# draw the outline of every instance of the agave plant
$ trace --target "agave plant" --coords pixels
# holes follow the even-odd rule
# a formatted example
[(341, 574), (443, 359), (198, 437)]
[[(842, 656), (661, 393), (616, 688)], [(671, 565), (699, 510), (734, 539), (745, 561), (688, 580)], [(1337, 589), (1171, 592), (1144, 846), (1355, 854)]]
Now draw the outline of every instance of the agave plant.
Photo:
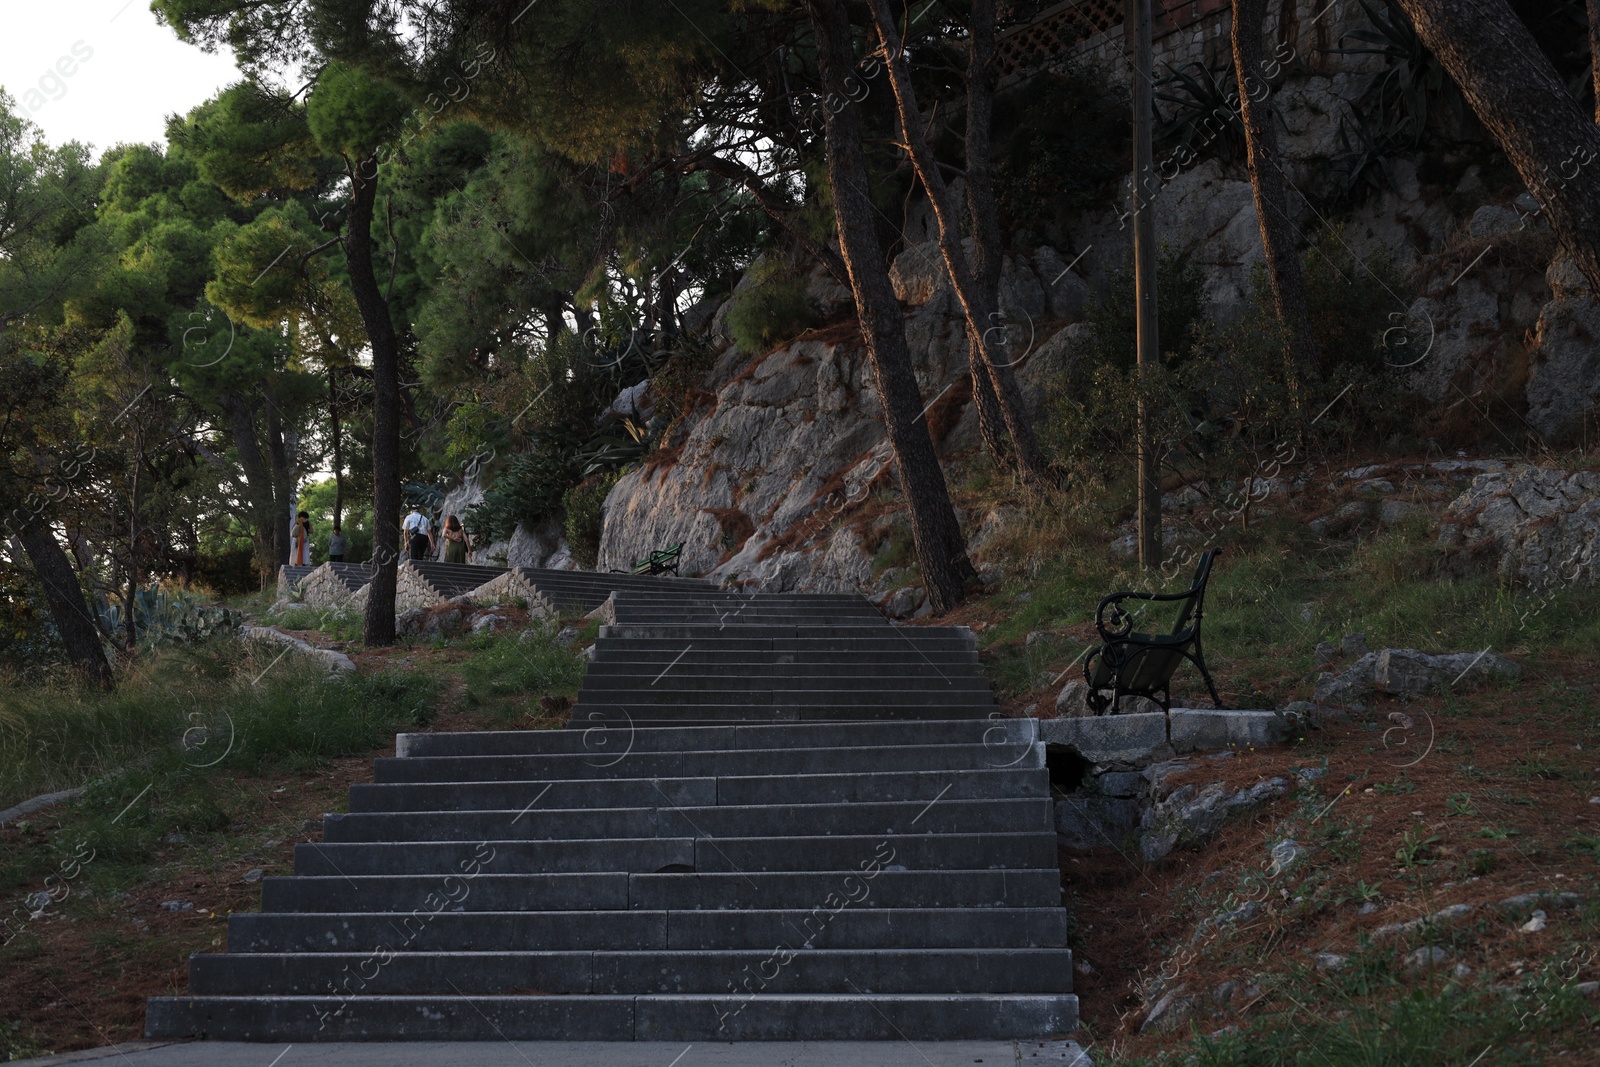
[[(238, 629), (243, 620), (240, 612), (221, 606), (207, 604), (186, 590), (168, 591), (153, 582), (149, 587), (135, 591), (132, 607), (135, 633), (140, 645), (148, 648), (164, 643), (192, 643)], [(122, 605), (109, 605), (100, 612), (100, 620), (105, 632), (116, 633), (126, 625)]]
[(1374, 117), (1369, 126), (1376, 142), (1387, 149), (1416, 147), (1421, 143), (1436, 107), (1459, 119), (1464, 100), (1436, 56), (1424, 46), (1397, 0), (1358, 0), (1371, 26), (1346, 32), (1343, 39), (1357, 41), (1359, 46), (1330, 49), (1331, 53), (1380, 56), (1386, 61), (1381, 69), (1369, 77), (1361, 95), (1364, 108)]
[(1231, 63), (1213, 70), (1198, 62), (1192, 62), (1180, 68), (1170, 69), (1170, 73), (1154, 82), (1156, 100), (1173, 106), (1170, 116), (1159, 116), (1155, 136), (1158, 143), (1196, 158), (1212, 154), (1226, 164), (1243, 158), (1246, 150), (1246, 139), (1237, 87)]

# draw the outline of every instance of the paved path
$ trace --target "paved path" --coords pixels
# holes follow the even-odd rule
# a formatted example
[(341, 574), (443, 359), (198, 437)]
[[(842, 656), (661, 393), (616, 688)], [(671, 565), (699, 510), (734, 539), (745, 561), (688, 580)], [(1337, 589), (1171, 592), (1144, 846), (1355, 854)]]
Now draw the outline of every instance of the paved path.
[(289, 1045), (219, 1042), (165, 1044), (140, 1042), (24, 1061), (18, 1067), (81, 1063), (116, 1063), (125, 1067), (298, 1067), (336, 1064), (340, 1067), (443, 1067), (464, 1063), (476, 1067), (969, 1067), (973, 1064), (1006, 1067), (1093, 1067), (1089, 1058), (1076, 1043), (1065, 1041), (978, 1041), (921, 1043), (873, 1042), (612, 1043), (608, 1042), (338, 1043)]

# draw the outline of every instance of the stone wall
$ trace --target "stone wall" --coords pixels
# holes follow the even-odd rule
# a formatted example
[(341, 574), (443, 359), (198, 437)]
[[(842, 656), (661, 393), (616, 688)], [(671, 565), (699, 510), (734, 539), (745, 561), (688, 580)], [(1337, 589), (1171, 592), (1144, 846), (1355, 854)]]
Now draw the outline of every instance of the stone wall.
[(556, 619), (560, 615), (544, 597), (524, 576), (518, 569), (513, 568), (479, 587), (470, 594), (472, 601), (482, 603), (495, 603), (518, 599), (525, 601), (532, 616), (541, 616), (548, 619)]
[(299, 587), (301, 601), (311, 607), (326, 609), (350, 605), (353, 593), (348, 584), (335, 574), (331, 564), (322, 564), (302, 580)]
[[(1268, 6), (1264, 36), (1266, 55), (1286, 67), (1294, 60), (1312, 73), (1327, 74), (1362, 68), (1363, 58), (1331, 54), (1348, 30), (1367, 24), (1359, 3), (1322, 0), (1272, 0)], [(1155, 70), (1163, 72), (1197, 62), (1213, 70), (1231, 61), (1231, 0), (1154, 0), (1153, 57)], [(1132, 66), (1122, 18), (1123, 0), (1081, 0), (1064, 5), (1048, 17), (1059, 25), (1075, 24), (1081, 38), (1061, 53), (1066, 60), (1096, 66), (1124, 86), (1131, 80)]]

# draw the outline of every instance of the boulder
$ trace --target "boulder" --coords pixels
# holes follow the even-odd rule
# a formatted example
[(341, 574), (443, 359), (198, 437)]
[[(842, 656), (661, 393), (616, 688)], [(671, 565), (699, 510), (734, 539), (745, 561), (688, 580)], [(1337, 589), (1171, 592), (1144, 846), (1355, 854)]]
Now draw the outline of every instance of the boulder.
[(1486, 652), (1468, 652), (1433, 655), (1410, 649), (1387, 649), (1366, 653), (1342, 673), (1326, 673), (1318, 677), (1315, 690), (1317, 703), (1343, 703), (1361, 693), (1376, 691), (1395, 696), (1414, 696), (1456, 688), (1468, 688), (1491, 680), (1514, 681), (1522, 676), (1520, 666), (1506, 658)]
[(1521, 581), (1535, 587), (1595, 583), (1600, 556), (1600, 472), (1523, 466), (1486, 473), (1475, 476), (1469, 488), (1449, 505), (1441, 519), (1439, 544), (1448, 550), (1469, 555), (1488, 550), (1498, 557), (1498, 573), (1503, 579)]
[(1057, 801), (1055, 807), (1055, 822), (1059, 843), (1064, 847), (1081, 850), (1121, 846), (1138, 827), (1140, 818), (1140, 804), (1136, 799), (1089, 794), (1072, 794)]
[(1535, 331), (1536, 356), (1526, 388), (1529, 425), (1547, 437), (1559, 437), (1575, 431), (1585, 417), (1593, 414), (1600, 399), (1600, 302), (1591, 295), (1579, 295), (1549, 302), (1541, 311)]

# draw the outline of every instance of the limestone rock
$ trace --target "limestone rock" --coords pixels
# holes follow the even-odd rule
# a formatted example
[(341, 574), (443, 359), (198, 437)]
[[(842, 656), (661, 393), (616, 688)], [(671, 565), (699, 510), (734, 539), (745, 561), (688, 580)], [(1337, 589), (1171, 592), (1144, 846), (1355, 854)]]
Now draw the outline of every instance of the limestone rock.
[(1529, 425), (1548, 437), (1558, 436), (1575, 429), (1583, 417), (1593, 412), (1600, 399), (1600, 301), (1588, 294), (1550, 302), (1540, 312), (1535, 338), (1538, 355), (1526, 388)]
[(1076, 717), (1093, 715), (1087, 703), (1088, 685), (1082, 680), (1073, 680), (1066, 683), (1058, 695), (1055, 705), (1057, 715), (1064, 717)]
[(1521, 213), (1512, 209), (1495, 205), (1483, 205), (1473, 214), (1468, 224), (1468, 232), (1471, 237), (1491, 239), (1516, 232), (1522, 228), (1523, 222)]
[(1386, 649), (1365, 654), (1341, 674), (1326, 673), (1318, 677), (1315, 690), (1317, 703), (1345, 703), (1358, 694), (1374, 690), (1397, 696), (1412, 696), (1454, 688), (1466, 688), (1491, 680), (1513, 681), (1521, 676), (1521, 666), (1505, 658), (1488, 652), (1433, 655), (1409, 649)]
[(1081, 850), (1121, 846), (1138, 827), (1141, 807), (1136, 799), (1079, 794), (1072, 794), (1057, 801), (1055, 807), (1055, 822), (1059, 843), (1064, 847)]
[(1421, 947), (1407, 954), (1402, 961), (1404, 966), (1411, 969), (1420, 970), (1430, 969), (1441, 965), (1447, 961), (1450, 955), (1449, 950), (1441, 946), (1430, 945)]
[(1521, 466), (1509, 470), (1487, 472), (1474, 478), (1469, 488), (1450, 504), (1441, 520), (1439, 543), (1447, 549), (1470, 551), (1488, 547), (1499, 555), (1498, 572), (1503, 579), (1523, 581), (1537, 588), (1570, 583), (1595, 584), (1600, 552), (1600, 472)]

